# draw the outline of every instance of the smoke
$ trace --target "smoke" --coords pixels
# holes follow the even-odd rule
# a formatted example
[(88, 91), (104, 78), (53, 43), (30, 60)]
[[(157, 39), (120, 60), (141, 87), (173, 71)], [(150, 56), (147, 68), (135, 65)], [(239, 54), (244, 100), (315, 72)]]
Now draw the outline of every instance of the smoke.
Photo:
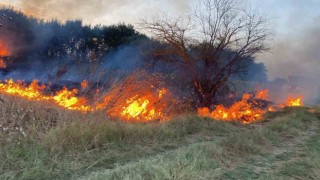
[(75, 1), (67, 0), (45, 0), (47, 1), (39, 0), (19, 0), (15, 2), (10, 2), (16, 7), (21, 9), (25, 13), (45, 20), (56, 19), (63, 21), (74, 19), (81, 19), (87, 24), (111, 24), (120, 22), (133, 23), (139, 15), (146, 14), (146, 11), (150, 12), (154, 12), (159, 10), (172, 12), (177, 13), (181, 13), (189, 9), (189, 4), (190, 0), (178, 0), (174, 1), (166, 0), (155, 1), (151, 0), (106, 0), (102, 1), (98, 0), (79, 0)]
[[(319, 49), (320, 45), (320, 23), (313, 23), (308, 26), (300, 29), (296, 29), (295, 32), (291, 33), (276, 40), (270, 52), (265, 54), (262, 58), (268, 69), (270, 79), (279, 78), (281, 77), (284, 78), (291, 76), (301, 76), (313, 78), (320, 76), (320, 70), (319, 72), (320, 62), (320, 53)], [(313, 22), (320, 22), (320, 16), (315, 18)]]

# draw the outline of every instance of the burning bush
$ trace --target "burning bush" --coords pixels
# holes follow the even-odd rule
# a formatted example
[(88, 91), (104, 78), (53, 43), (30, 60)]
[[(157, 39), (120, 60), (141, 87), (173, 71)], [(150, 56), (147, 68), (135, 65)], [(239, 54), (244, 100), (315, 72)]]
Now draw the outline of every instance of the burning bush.
[(171, 94), (167, 88), (161, 83), (161, 76), (156, 74), (150, 75), (144, 71), (139, 71), (132, 74), (127, 78), (119, 85), (111, 89), (104, 98), (104, 102), (100, 103), (97, 107), (98, 109), (105, 108), (108, 115), (114, 118), (119, 118), (128, 121), (134, 120), (140, 122), (146, 122), (154, 120), (164, 120), (169, 119), (170, 115), (170, 107), (173, 103), (173, 99)]

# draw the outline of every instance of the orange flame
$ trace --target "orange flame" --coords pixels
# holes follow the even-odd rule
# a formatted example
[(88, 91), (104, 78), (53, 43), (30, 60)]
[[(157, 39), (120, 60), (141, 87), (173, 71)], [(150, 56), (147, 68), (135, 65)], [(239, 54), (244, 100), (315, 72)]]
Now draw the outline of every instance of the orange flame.
[(296, 98), (290, 97), (289, 96), (286, 102), (286, 106), (291, 107), (296, 107), (303, 106), (302, 100), (303, 102), (303, 97), (301, 96)]
[[(229, 121), (239, 121), (246, 124), (247, 123), (251, 123), (256, 121), (262, 118), (264, 114), (268, 111), (273, 112), (277, 111), (275, 107), (271, 106), (264, 108), (260, 107), (254, 100), (250, 103), (249, 104), (249, 99), (254, 99), (267, 100), (268, 90), (262, 90), (264, 91), (260, 91), (255, 95), (257, 96), (253, 96), (249, 94), (244, 94), (242, 100), (233, 104), (230, 108), (227, 108), (222, 105), (220, 105), (216, 106), (215, 110), (211, 112), (210, 112), (209, 108), (199, 108), (198, 111), (198, 115), (200, 116), (207, 117), (218, 120)], [(288, 97), (287, 101), (285, 105), (281, 104), (277, 107), (281, 108), (288, 107), (292, 107), (303, 106), (302, 99), (304, 98), (301, 96), (297, 98)]]
[(1, 57), (6, 56), (10, 55), (9, 54), (9, 52), (7, 48), (4, 43), (3, 44), (1, 40), (0, 39), (0, 69), (5, 69), (7, 66), (3, 59)]
[[(12, 79), (6, 80), (3, 84), (0, 80), (0, 92), (20, 97), (34, 101), (48, 101), (70, 110), (85, 112), (89, 112), (101, 110), (105, 110), (108, 116), (121, 119), (127, 121), (144, 122), (148, 122), (156, 120), (166, 120), (170, 118), (168, 111), (171, 100), (170, 93), (166, 88), (162, 88), (156, 85), (159, 79), (152, 76), (148, 77), (145, 73), (140, 74), (133, 74), (123, 81), (120, 85), (116, 86), (104, 96), (102, 96), (103, 101), (90, 103), (85, 97), (79, 97), (78, 89), (74, 89), (70, 90), (65, 87), (53, 95), (44, 95), (44, 91), (47, 87), (36, 80), (32, 81), (29, 85), (21, 81), (14, 82)], [(268, 90), (260, 91), (255, 95), (244, 94), (241, 100), (228, 107), (221, 105), (216, 106), (214, 110), (210, 112), (210, 108), (199, 108), (197, 113), (201, 116), (224, 121), (238, 121), (244, 123), (252, 123), (261, 119), (267, 111), (276, 111), (276, 108), (271, 106), (267, 107), (262, 107), (259, 103), (258, 99), (263, 100), (267, 99)], [(280, 108), (287, 106), (302, 106), (303, 97), (301, 96), (297, 98), (289, 97), (285, 105), (279, 105)]]
[(109, 92), (102, 103), (98, 105), (98, 109), (99, 108), (106, 106), (107, 113), (110, 117), (119, 118), (126, 121), (144, 122), (148, 122), (156, 120), (165, 120), (169, 119), (167, 111), (168, 105), (172, 99), (166, 98), (169, 97), (169, 91), (165, 88), (158, 87), (159, 85), (159, 79), (155, 76), (151, 76), (146, 74), (146, 72), (139, 72), (133, 74), (126, 79), (121, 84), (117, 86)]
[(70, 91), (66, 88), (58, 92), (53, 96), (47, 96), (42, 94), (43, 90), (47, 87), (44, 85), (39, 85), (37, 80), (32, 81), (31, 85), (27, 85), (21, 81), (15, 82), (11, 79), (2, 84), (0, 81), (0, 91), (4, 93), (21, 97), (26, 98), (26, 99), (35, 101), (44, 100), (52, 101), (58, 105), (59, 105), (70, 110), (77, 110), (82, 111), (84, 112), (89, 111), (92, 109), (90, 106), (86, 105), (86, 101), (84, 98), (80, 98), (76, 96), (78, 90), (74, 89)]
[[(151, 85), (149, 81), (142, 82), (137, 86), (137, 81), (133, 80), (136, 77), (130, 77), (121, 85), (117, 86), (103, 97), (103, 102), (97, 102), (89, 103), (88, 99), (84, 97), (79, 97), (78, 93), (79, 89), (74, 89), (70, 90), (65, 87), (61, 90), (55, 93), (55, 95), (44, 95), (44, 91), (47, 87), (35, 80), (29, 85), (20, 81), (15, 82), (11, 79), (2, 83), (0, 81), (0, 92), (34, 101), (49, 101), (69, 110), (72, 110), (84, 112), (91, 112), (105, 109), (108, 116), (121, 119), (126, 121), (147, 122), (155, 120), (162, 120), (167, 119), (167, 115), (165, 111), (167, 104), (163, 99), (168, 93), (168, 90), (164, 88), (158, 90), (155, 86)], [(121, 90), (126, 89), (126, 92)]]
[(0, 56), (8, 56), (9, 54), (9, 52), (6, 45), (0, 40)]
[(0, 69), (5, 69), (7, 66), (3, 59), (0, 58)]
[(122, 112), (120, 112), (120, 117), (123, 119), (128, 120), (133, 119), (137, 119), (144, 122), (154, 120), (162, 116), (162, 112), (160, 111), (156, 111), (157, 107), (155, 105), (157, 101), (159, 101), (166, 92), (166, 91), (167, 90), (163, 89), (158, 91), (158, 95), (157, 97), (152, 94), (148, 94), (141, 97), (137, 95), (128, 100), (124, 104), (124, 106)]
[(215, 110), (211, 112), (210, 112), (209, 108), (200, 108), (198, 109), (198, 113), (200, 116), (207, 117), (219, 120), (228, 121), (239, 121), (243, 123), (251, 123), (260, 119), (266, 112), (267, 111), (261, 108), (253, 102), (249, 104), (249, 99), (254, 98), (266, 96), (267, 91), (260, 91), (262, 92), (258, 92), (258, 93), (255, 97), (249, 94), (244, 94), (241, 101), (239, 101), (233, 104), (230, 108), (226, 108), (225, 106), (221, 105), (216, 106)]
[(23, 97), (29, 100), (48, 100), (51, 98), (42, 95), (41, 91), (43, 91), (46, 87), (43, 85), (38, 85), (38, 81), (37, 80), (33, 80), (31, 84), (28, 86), (21, 81), (15, 82), (11, 79), (10, 80), (6, 80), (5, 83), (1, 83), (0, 81), (0, 91), (5, 93), (18, 96)]
[(81, 82), (81, 87), (82, 89), (86, 89), (88, 86), (88, 82), (89, 81), (85, 80)]
[(77, 89), (69, 90), (65, 87), (60, 91), (58, 92), (57, 93), (53, 98), (53, 99), (57, 104), (70, 110), (77, 110), (85, 112), (90, 111), (93, 109), (91, 106), (87, 105), (87, 101), (85, 98), (81, 98), (77, 97), (78, 90)]

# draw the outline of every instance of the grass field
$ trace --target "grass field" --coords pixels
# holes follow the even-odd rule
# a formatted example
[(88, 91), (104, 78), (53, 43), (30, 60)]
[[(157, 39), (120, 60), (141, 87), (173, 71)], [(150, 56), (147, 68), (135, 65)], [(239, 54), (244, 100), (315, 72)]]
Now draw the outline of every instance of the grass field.
[(38, 103), (32, 103), (10, 97), (1, 96), (0, 101), (0, 179), (121, 179), (239, 179), (320, 179), (320, 115), (317, 110), (310, 110), (310, 108), (287, 108), (280, 112), (267, 114), (264, 120), (255, 124), (245, 125), (235, 123), (216, 121), (191, 115), (176, 118), (168, 122), (143, 124), (132, 124), (119, 121), (106, 120), (103, 112), (86, 115), (59, 109), (50, 105)]

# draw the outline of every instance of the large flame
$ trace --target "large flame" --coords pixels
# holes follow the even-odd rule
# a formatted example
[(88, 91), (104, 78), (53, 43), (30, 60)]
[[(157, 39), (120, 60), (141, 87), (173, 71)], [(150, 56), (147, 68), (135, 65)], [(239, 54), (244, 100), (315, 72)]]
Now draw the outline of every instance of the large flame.
[[(169, 118), (166, 112), (167, 104), (164, 100), (164, 96), (168, 94), (168, 89), (157, 87), (156, 85), (158, 81), (152, 76), (149, 77), (144, 81), (138, 79), (142, 77), (147, 77), (147, 74), (136, 73), (125, 80), (119, 85), (115, 87), (105, 95), (101, 96), (104, 100), (101, 102), (90, 102), (86, 97), (79, 97), (79, 89), (72, 89), (70, 90), (65, 87), (53, 95), (45, 95), (44, 91), (47, 87), (43, 84), (39, 84), (36, 80), (32, 81), (29, 85), (20, 81), (15, 82), (11, 79), (4, 82), (5, 83), (0, 82), (0, 92), (11, 95), (17, 96), (34, 101), (49, 101), (69, 110), (74, 110), (84, 112), (88, 112), (97, 111), (105, 109), (108, 116), (121, 119), (126, 121), (145, 122), (156, 120), (164, 120)], [(82, 88), (86, 88), (88, 83), (86, 80), (81, 84)], [(138, 82), (140, 86), (137, 86)]]
[(166, 93), (166, 89), (163, 89), (158, 91), (158, 96), (154, 96), (153, 94), (149, 93), (145, 95), (137, 95), (134, 97), (126, 101), (124, 104), (122, 112), (120, 112), (120, 116), (124, 119), (129, 120), (133, 118), (135, 119), (139, 119), (141, 121), (149, 121), (157, 119), (162, 116), (162, 112), (160, 111), (156, 111), (157, 107), (156, 108), (157, 101), (161, 100), (162, 96)]
[[(84, 112), (90, 112), (104, 110), (109, 117), (121, 119), (126, 121), (143, 122), (148, 122), (156, 120), (165, 120), (170, 119), (170, 108), (174, 101), (169, 91), (161, 85), (161, 78), (155, 75), (150, 75), (145, 72), (134, 73), (110, 90), (105, 94), (100, 96), (102, 100), (91, 101), (85, 97), (80, 96), (78, 92), (80, 88), (84, 89), (88, 87), (88, 81), (83, 81), (79, 89), (70, 89), (65, 87), (61, 90), (48, 96), (46, 92), (50, 89), (46, 85), (42, 84), (35, 80), (28, 84), (21, 81), (6, 80), (5, 82), (0, 82), (0, 92), (11, 95), (17, 96), (34, 101), (46, 101), (51, 102), (66, 109)], [(296, 98), (288, 97), (287, 102), (277, 107), (267, 106), (260, 100), (267, 100), (268, 90), (264, 90), (253, 94), (244, 94), (241, 100), (228, 107), (221, 105), (217, 105), (213, 111), (206, 107), (197, 109), (200, 116), (209, 117), (213, 119), (227, 121), (239, 121), (243, 123), (251, 123), (261, 119), (267, 111), (275, 111), (286, 106), (302, 106), (303, 96)]]
[(139, 72), (131, 75), (119, 85), (115, 87), (110, 91), (106, 95), (103, 102), (97, 105), (98, 109), (101, 109), (101, 107), (107, 107), (106, 110), (108, 115), (115, 118), (119, 118), (124, 120), (129, 121), (147, 122), (155, 120), (165, 120), (169, 118), (167, 111), (168, 105), (172, 99), (168, 98), (164, 96), (169, 96), (168, 89), (159, 86), (160, 81), (157, 76), (149, 75), (144, 72)]

